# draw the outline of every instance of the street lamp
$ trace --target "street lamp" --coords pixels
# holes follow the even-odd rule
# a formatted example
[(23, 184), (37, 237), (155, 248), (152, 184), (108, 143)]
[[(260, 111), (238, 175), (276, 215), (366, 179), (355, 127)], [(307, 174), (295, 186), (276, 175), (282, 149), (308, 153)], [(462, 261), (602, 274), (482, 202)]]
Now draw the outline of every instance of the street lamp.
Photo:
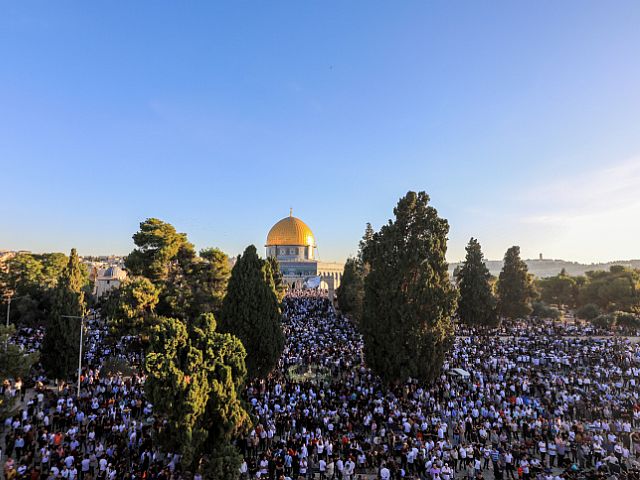
[(77, 386), (77, 398), (80, 397), (81, 377), (82, 355), (83, 351), (83, 335), (84, 319), (88, 317), (84, 316), (77, 316), (61, 315), (62, 318), (80, 319), (80, 335), (79, 354), (78, 363)]

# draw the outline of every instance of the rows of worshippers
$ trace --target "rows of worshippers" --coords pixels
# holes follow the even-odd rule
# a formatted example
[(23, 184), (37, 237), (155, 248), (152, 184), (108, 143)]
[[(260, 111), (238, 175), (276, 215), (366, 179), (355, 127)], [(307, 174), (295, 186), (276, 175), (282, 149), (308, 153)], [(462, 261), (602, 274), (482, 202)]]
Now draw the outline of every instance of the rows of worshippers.
[(362, 362), (362, 338), (352, 323), (335, 312), (328, 300), (304, 293), (284, 299), (284, 320), (287, 343), (278, 370), (267, 382), (255, 382), (248, 386), (247, 395), (258, 421), (254, 429), (238, 443), (246, 459), (241, 468), (242, 477), (280, 480), (313, 478), (351, 480), (362, 478), (451, 480), (455, 478), (535, 479), (624, 477), (637, 472), (638, 451), (631, 437), (640, 424), (640, 348), (623, 338), (581, 338), (580, 326), (559, 324), (535, 329), (521, 323), (508, 325), (502, 335), (476, 335), (471, 329), (459, 337), (439, 379), (428, 389), (411, 381), (398, 390), (387, 389)]
[[(153, 449), (151, 430), (148, 419), (151, 415), (151, 406), (144, 398), (144, 377), (135, 371), (125, 378), (119, 374), (109, 375), (103, 367), (106, 358), (115, 364), (140, 365), (141, 355), (126, 346), (126, 340), (114, 346), (105, 341), (108, 329), (100, 322), (92, 319), (88, 325), (89, 338), (82, 375), (80, 398), (76, 398), (76, 384), (49, 385), (42, 374), (33, 379), (34, 386), (28, 393), (17, 414), (5, 419), (2, 442), (3, 473), (6, 479), (62, 479), (103, 480), (153, 478), (158, 479), (178, 478), (174, 473), (180, 457), (171, 453), (162, 454)], [(33, 337), (41, 341), (43, 335)]]
[[(236, 443), (245, 457), (240, 473), (243, 478), (292, 479), (420, 479), (439, 480), (494, 478), (545, 479), (632, 475), (636, 470), (639, 441), (631, 442), (640, 424), (638, 390), (640, 359), (638, 346), (620, 338), (594, 339), (577, 337), (575, 327), (544, 330), (514, 324), (500, 337), (466, 331), (457, 340), (439, 379), (428, 388), (411, 381), (396, 391), (387, 388), (363, 364), (361, 335), (349, 320), (336, 313), (327, 298), (308, 291), (291, 294), (283, 302), (283, 322), (287, 343), (277, 371), (266, 381), (248, 382), (245, 397), (256, 420), (255, 427)], [(129, 337), (114, 345), (107, 340), (107, 328), (98, 320), (91, 321), (79, 400), (75, 395), (75, 385), (47, 386), (45, 377), (35, 378), (36, 387), (29, 389), (18, 413), (5, 421), (2, 441), (5, 479), (191, 479), (181, 469), (179, 453), (159, 451), (154, 440), (152, 407), (145, 399), (140, 350), (127, 348)], [(134, 367), (125, 377), (105, 365), (104, 359)], [(24, 344), (36, 348), (42, 332), (22, 332)]]

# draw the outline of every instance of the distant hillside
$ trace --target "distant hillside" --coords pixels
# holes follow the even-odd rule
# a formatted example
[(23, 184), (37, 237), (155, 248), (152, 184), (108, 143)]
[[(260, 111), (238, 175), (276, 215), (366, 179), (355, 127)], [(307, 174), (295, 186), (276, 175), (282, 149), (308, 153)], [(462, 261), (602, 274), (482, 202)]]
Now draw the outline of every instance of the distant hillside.
[[(536, 276), (542, 278), (557, 275), (564, 268), (569, 275), (583, 275), (585, 272), (593, 270), (607, 270), (613, 265), (621, 265), (636, 269), (640, 269), (640, 259), (615, 261), (605, 263), (587, 264), (583, 264), (576, 262), (571, 262), (562, 260), (542, 259), (530, 259), (525, 261), (530, 272)], [(503, 261), (499, 260), (488, 260), (486, 264), (489, 270), (492, 275), (498, 276), (502, 268)], [(461, 263), (457, 262), (449, 265), (450, 274)]]

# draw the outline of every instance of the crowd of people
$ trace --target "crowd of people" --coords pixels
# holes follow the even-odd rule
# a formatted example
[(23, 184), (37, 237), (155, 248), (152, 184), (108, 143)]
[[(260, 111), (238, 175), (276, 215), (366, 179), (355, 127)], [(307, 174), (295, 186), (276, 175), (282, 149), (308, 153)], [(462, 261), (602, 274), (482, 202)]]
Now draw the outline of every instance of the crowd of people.
[[(244, 460), (240, 469), (242, 479), (297, 480), (422, 479), (426, 480), (487, 479), (638, 478), (639, 437), (640, 420), (640, 347), (624, 338), (587, 338), (576, 325), (519, 323), (501, 327), (501, 336), (489, 331), (461, 330), (438, 379), (429, 387), (412, 381), (393, 389), (384, 385), (364, 364), (361, 336), (351, 321), (335, 311), (326, 296), (308, 291), (291, 292), (283, 301), (283, 326), (287, 342), (277, 370), (266, 380), (247, 383), (246, 402), (255, 420), (253, 428), (236, 441)], [(182, 479), (179, 453), (160, 451), (154, 441), (152, 407), (144, 397), (144, 376), (138, 367), (125, 375), (106, 369), (104, 358), (117, 359), (131, 366), (140, 366), (142, 358), (123, 343), (108, 343), (106, 327), (98, 320), (92, 320), (79, 399), (73, 385), (52, 388), (43, 377), (29, 390), (17, 414), (6, 418), (2, 443), (5, 479)], [(21, 341), (35, 349), (41, 332), (36, 330)]]
[(452, 480), (456, 478), (541, 479), (634, 475), (639, 450), (631, 435), (640, 425), (640, 350), (637, 344), (618, 338), (589, 338), (577, 325), (544, 324), (534, 327), (521, 322), (505, 326), (500, 332), (462, 330), (437, 382), (427, 388), (412, 381), (395, 390), (385, 387), (363, 362), (361, 336), (349, 320), (336, 313), (327, 299), (304, 292), (284, 299), (284, 320), (287, 343), (278, 371), (267, 381), (250, 384), (247, 395), (258, 423), (239, 444), (246, 459), (242, 468), (244, 478), (292, 479), (311, 478), (354, 480), (359, 478)]

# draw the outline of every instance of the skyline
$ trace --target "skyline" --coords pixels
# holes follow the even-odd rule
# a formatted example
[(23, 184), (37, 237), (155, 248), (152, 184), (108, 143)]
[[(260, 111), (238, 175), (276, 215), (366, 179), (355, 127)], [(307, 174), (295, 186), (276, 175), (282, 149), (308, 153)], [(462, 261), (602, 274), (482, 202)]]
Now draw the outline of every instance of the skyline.
[(0, 165), (5, 181), (0, 191), (0, 248), (68, 252), (73, 246), (82, 254), (128, 254), (134, 246), (131, 237), (145, 217), (157, 217), (172, 224), (199, 248), (215, 246), (234, 256), (253, 243), (262, 252), (269, 227), (292, 211), (314, 231), (322, 260), (341, 261), (355, 253), (367, 221), (378, 230), (406, 190), (426, 190), (439, 214), (450, 222), (448, 261), (462, 261), (469, 237), (479, 238), (486, 259), (500, 260), (509, 246), (520, 245), (523, 258), (555, 258), (586, 263), (640, 258), (640, 113), (640, 5), (633, 2), (572, 2), (486, 5), (409, 2), (393, 6), (380, 2), (301, 4), (296, 3), (212, 5), (196, 2), (187, 10), (163, 3), (113, 4), (108, 10), (69, 2), (24, 4), (0, 3), (0, 53), (5, 63), (0, 75)]

